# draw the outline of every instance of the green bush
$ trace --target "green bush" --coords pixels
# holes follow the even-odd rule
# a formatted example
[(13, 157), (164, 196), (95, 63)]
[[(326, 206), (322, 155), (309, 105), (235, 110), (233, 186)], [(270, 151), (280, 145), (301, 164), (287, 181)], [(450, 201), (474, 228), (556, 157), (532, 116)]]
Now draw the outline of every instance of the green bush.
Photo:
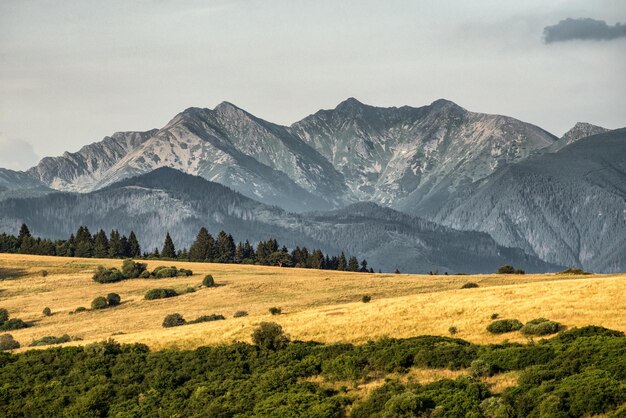
[(285, 348), (289, 344), (289, 339), (279, 324), (271, 322), (263, 322), (252, 332), (252, 340), (255, 345), (262, 349), (274, 351)]
[(46, 270), (42, 270), (41, 272), (41, 276), (43, 277), (47, 277), (49, 274), (50, 273)]
[(91, 303), (91, 308), (95, 310), (104, 309), (108, 307), (109, 305), (106, 298), (102, 296), (99, 296), (94, 299)]
[(553, 334), (557, 333), (561, 329), (561, 324), (544, 318), (537, 318), (526, 323), (520, 330), (521, 334), (532, 336), (541, 336)]
[(576, 268), (569, 268), (567, 269), (562, 271), (557, 274), (572, 275), (591, 275), (592, 273), (582, 270), (584, 269)]
[(196, 291), (197, 290), (193, 287), (190, 286), (188, 287), (182, 292), (186, 294), (191, 293), (195, 293)]
[(144, 296), (144, 300), (152, 300), (168, 298), (178, 296), (178, 294), (175, 290), (170, 288), (166, 289), (158, 288), (160, 289), (151, 289), (146, 292)]
[(51, 316), (52, 314), (52, 312), (50, 308), (49, 307), (45, 307), (42, 312), (43, 315), (46, 316)]
[(458, 328), (454, 326), (452, 326), (448, 328), (448, 331), (450, 335), (454, 335), (458, 333)]
[(121, 301), (121, 298), (119, 294), (115, 293), (110, 293), (106, 296), (106, 300), (109, 306), (112, 307), (120, 305)]
[(484, 360), (480, 358), (472, 361), (470, 368), (470, 374), (474, 377), (484, 377), (491, 376), (494, 372), (493, 367)]
[(248, 316), (248, 312), (247, 311), (239, 310), (240, 311), (236, 311), (233, 315), (234, 318), (236, 318)]
[(202, 285), (206, 287), (211, 287), (215, 286), (215, 282), (213, 276), (209, 274), (205, 276), (202, 282)]
[(5, 309), (0, 309), (0, 330), (5, 331), (12, 330), (16, 330), (26, 328), (30, 326), (22, 320), (15, 318), (11, 318), (7, 310)]
[(225, 316), (218, 314), (210, 314), (212, 315), (207, 315), (201, 316), (193, 320), (185, 322), (187, 323), (185, 324), (192, 324), (205, 322), (209, 322), (221, 320), (225, 320)]
[(151, 273), (148, 271), (146, 270), (142, 272), (139, 276), (139, 278), (141, 278), (146, 279), (144, 278), (149, 278), (151, 277)]
[(134, 262), (132, 259), (124, 259), (122, 266), (122, 273), (125, 278), (130, 279), (135, 278), (139, 278), (143, 272), (147, 270), (147, 264)]
[(369, 303), (371, 300), (371, 296), (369, 295), (364, 295), (363, 297), (362, 295), (361, 301), (364, 303)]
[(499, 334), (511, 332), (516, 331), (522, 328), (522, 324), (519, 320), (515, 319), (504, 319), (500, 320), (496, 320), (487, 326), (487, 330), (491, 333), (495, 334)]
[(92, 278), (95, 282), (104, 284), (105, 283), (112, 283), (121, 281), (125, 278), (121, 271), (116, 268), (107, 269), (103, 266), (99, 266), (94, 274)]
[(186, 269), (179, 269), (177, 273), (177, 276), (182, 277), (186, 277), (194, 275), (192, 274), (194, 273), (190, 270)]
[(8, 310), (3, 308), (0, 308), (0, 325), (4, 324), (9, 318), (10, 316)]
[(87, 311), (88, 309), (86, 307), (80, 306), (81, 307), (77, 307), (74, 311), (74, 313), (78, 313)]
[(163, 321), (162, 326), (165, 327), (174, 327), (178, 326), (185, 325), (186, 322), (182, 315), (181, 315), (177, 313), (173, 313), (166, 316)]
[(477, 288), (480, 286), (476, 283), (472, 282), (468, 282), (464, 284), (463, 284), (461, 288), (462, 289)]
[(509, 265), (503, 265), (498, 269), (497, 273), (500, 274), (518, 274), (522, 275), (525, 274), (525, 271), (520, 269), (515, 269), (513, 266)]
[(280, 315), (282, 313), (282, 309), (277, 307), (271, 307), (269, 310), (270, 314), (273, 315)]
[(29, 347), (40, 346), (48, 345), (59, 344), (71, 341), (70, 335), (65, 334), (60, 337), (50, 336), (46, 336), (36, 340), (32, 341), (29, 345)]
[(498, 313), (495, 313), (491, 314), (490, 318), (491, 320), (495, 320), (499, 318), (499, 314)]
[(16, 341), (11, 334), (3, 334), (1, 335), (0, 336), (0, 351), (16, 349), (20, 347), (20, 343)]
[(152, 276), (156, 278), (167, 278), (176, 277), (178, 273), (177, 268), (174, 266), (168, 267), (164, 266), (160, 266), (156, 268), (152, 271)]

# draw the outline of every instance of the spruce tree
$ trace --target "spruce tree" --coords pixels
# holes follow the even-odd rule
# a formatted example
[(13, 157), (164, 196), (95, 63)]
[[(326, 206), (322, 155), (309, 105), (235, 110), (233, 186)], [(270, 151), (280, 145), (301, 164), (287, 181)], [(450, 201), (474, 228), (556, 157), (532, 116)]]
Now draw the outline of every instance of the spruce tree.
[(366, 260), (364, 258), (361, 262), (361, 267), (360, 271), (363, 272), (368, 272), (368, 264)]
[(80, 226), (76, 234), (76, 244), (75, 257), (93, 257), (93, 239), (89, 230), (86, 226)]
[(359, 271), (359, 263), (356, 257), (354, 256), (353, 256), (349, 258), (348, 265), (348, 270), (351, 271), (355, 272)]
[(19, 234), (18, 235), (17, 242), (18, 248), (21, 247), (21, 246), (25, 239), (30, 238), (31, 238), (31, 234), (29, 230), (29, 229), (25, 223), (23, 223), (20, 228)]
[(136, 258), (141, 256), (141, 248), (134, 231), (131, 230), (128, 240), (129, 252), (129, 256), (132, 258)]
[(312, 252), (310, 259), (310, 267), (314, 269), (321, 269), (325, 268), (325, 261), (324, 256), (321, 250), (317, 249)]
[(94, 238), (94, 257), (99, 258), (105, 258), (109, 257), (109, 244), (107, 236), (105, 232), (101, 228)]
[(167, 232), (162, 251), (161, 252), (161, 257), (164, 258), (176, 258), (176, 252), (174, 244), (169, 233), (170, 232)]
[(112, 230), (110, 234), (109, 243), (109, 256), (112, 258), (118, 258), (122, 257), (123, 253), (123, 248), (121, 238), (119, 232), (116, 230)]
[(212, 244), (210, 239), (210, 235), (208, 231), (205, 227), (202, 227), (197, 234), (196, 239), (191, 246), (189, 250), (189, 261), (208, 261), (208, 257), (212, 252)]
[(218, 235), (216, 244), (217, 248), (217, 257), (216, 261), (220, 263), (229, 263), (233, 262), (235, 257), (236, 247), (232, 235), (228, 234), (224, 231), (220, 231)]
[(341, 252), (341, 253), (338, 258), (337, 262), (337, 266), (336, 269), (339, 270), (343, 271), (346, 270), (347, 266), (347, 263), (346, 258), (344, 252)]

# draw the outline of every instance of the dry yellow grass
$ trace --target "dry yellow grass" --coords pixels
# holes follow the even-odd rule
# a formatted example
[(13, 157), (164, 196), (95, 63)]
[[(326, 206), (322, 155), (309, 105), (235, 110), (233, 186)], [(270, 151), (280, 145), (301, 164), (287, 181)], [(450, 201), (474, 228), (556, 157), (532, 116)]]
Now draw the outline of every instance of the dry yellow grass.
[[(515, 318), (525, 321), (541, 316), (560, 322), (569, 327), (593, 324), (626, 331), (626, 275), (603, 275), (581, 276), (545, 275), (506, 276), (500, 275), (443, 276), (368, 274), (236, 265), (149, 261), (149, 268), (173, 264), (195, 271), (192, 277), (164, 279), (135, 279), (112, 284), (97, 284), (90, 279), (96, 266), (119, 267), (122, 260), (103, 260), (0, 254), (0, 276), (11, 276), (0, 281), (0, 307), (7, 308), (13, 317), (36, 322), (34, 327), (10, 332), (24, 346), (34, 339), (49, 335), (67, 334), (84, 339), (80, 344), (112, 337), (121, 342), (143, 342), (155, 349), (169, 347), (192, 348), (207, 344), (249, 341), (252, 329), (262, 321), (278, 321), (293, 339), (361, 343), (384, 336), (447, 335), (450, 325), (458, 328), (458, 337), (477, 343), (489, 343), (505, 340), (526, 341), (518, 332), (494, 337), (485, 330), (492, 313), (499, 313), (501, 318)], [(198, 286), (209, 272), (220, 286), (163, 300), (147, 301), (142, 298), (146, 290), (153, 288), (172, 287), (181, 291), (190, 286)], [(213, 313), (223, 314), (228, 320), (164, 329), (161, 325), (164, 315), (179, 312), (187, 319)], [(116, 308), (72, 314), (68, 313), (80, 306), (88, 307), (94, 298), (112, 292), (120, 293), (123, 303)], [(271, 316), (267, 310), (273, 306), (282, 307), (283, 315)], [(459, 289), (467, 281), (477, 282), (481, 287), (473, 289)], [(248, 311), (250, 315), (242, 318), (231, 318), (238, 309)], [(42, 315), (43, 307), (50, 307), (54, 313), (50, 318)], [(364, 294), (372, 295), (372, 301), (366, 304), (359, 301)], [(43, 269), (49, 272), (47, 277), (42, 276)]]

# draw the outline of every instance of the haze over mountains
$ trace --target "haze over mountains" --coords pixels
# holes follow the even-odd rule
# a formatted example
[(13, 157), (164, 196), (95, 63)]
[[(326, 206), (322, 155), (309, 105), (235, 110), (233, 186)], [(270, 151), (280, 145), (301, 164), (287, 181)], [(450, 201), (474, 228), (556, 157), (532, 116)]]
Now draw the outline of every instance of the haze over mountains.
[[(142, 233), (151, 246), (162, 237), (166, 227), (186, 245), (201, 223), (219, 230), (221, 225), (241, 239), (264, 239), (272, 235), (287, 243), (317, 245), (329, 250), (346, 249), (402, 271), (426, 271), (438, 268), (460, 271), (478, 271), (503, 261), (504, 254), (531, 269), (554, 269), (560, 266), (578, 266), (598, 271), (626, 270), (626, 244), (624, 174), (626, 135), (623, 129), (610, 132), (603, 128), (581, 122), (560, 139), (538, 127), (509, 117), (471, 112), (445, 99), (422, 107), (379, 108), (349, 98), (331, 110), (321, 110), (288, 127), (267, 122), (225, 101), (213, 109), (190, 108), (176, 115), (165, 127), (144, 132), (122, 132), (59, 157), (48, 157), (25, 173), (0, 170), (0, 201), (4, 190), (30, 190), (32, 195), (56, 191), (90, 193), (86, 195), (53, 195), (28, 201), (32, 208), (30, 223), (43, 234), (66, 236), (78, 221), (100, 227), (118, 227), (105, 219), (140, 230), (143, 219), (149, 219)], [(210, 196), (231, 196), (216, 185), (200, 187), (207, 196), (194, 196), (195, 191), (173, 197), (175, 186), (162, 178), (167, 174), (183, 184), (196, 183), (200, 179), (159, 171), (160, 187), (143, 187), (125, 179), (151, 172), (165, 166), (221, 184), (241, 194), (228, 209), (214, 207)], [(27, 214), (16, 210), (25, 204), (8, 199), (0, 207), (3, 219), (0, 230), (9, 230)], [(377, 237), (366, 243), (352, 245), (357, 229), (362, 236)], [(375, 205), (353, 204), (368, 201), (401, 211), (391, 211)], [(64, 209), (73, 214), (64, 220), (56, 219)], [(52, 204), (56, 209), (45, 212), (38, 207)], [(369, 213), (355, 221), (355, 213)], [(468, 235), (473, 230), (489, 234)], [(346, 228), (340, 219), (351, 219)], [(504, 247), (520, 248), (523, 254)]]

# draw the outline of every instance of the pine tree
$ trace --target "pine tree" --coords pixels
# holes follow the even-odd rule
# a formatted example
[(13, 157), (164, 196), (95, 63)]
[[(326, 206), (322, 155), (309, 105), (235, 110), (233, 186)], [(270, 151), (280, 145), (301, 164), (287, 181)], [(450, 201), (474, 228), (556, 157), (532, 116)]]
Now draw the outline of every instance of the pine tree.
[(232, 235), (228, 234), (224, 231), (220, 231), (218, 235), (216, 243), (217, 251), (217, 256), (216, 261), (220, 263), (229, 263), (233, 262), (235, 256), (236, 248)]
[(175, 258), (176, 256), (176, 252), (174, 244), (169, 233), (170, 232), (167, 232), (162, 251), (161, 252), (161, 257), (164, 258)]
[(123, 234), (120, 240), (121, 242), (122, 253), (122, 257), (126, 259), (131, 257), (130, 254), (130, 249), (128, 241), (128, 238), (124, 235)]
[(212, 238), (206, 228), (202, 227), (199, 231), (194, 242), (191, 246), (189, 250), (189, 261), (208, 261), (209, 256), (212, 252)]
[(99, 258), (107, 258), (109, 255), (109, 242), (106, 234), (101, 228), (95, 236), (94, 241), (94, 257)]
[(21, 226), (18, 236), (17, 240), (17, 244), (18, 248), (21, 247), (21, 246), (25, 239), (31, 238), (31, 234), (29, 230), (29, 229), (25, 223), (24, 222)]
[(364, 258), (361, 262), (361, 267), (360, 271), (363, 272), (368, 272), (368, 264), (366, 260)]
[(312, 252), (310, 259), (310, 267), (314, 269), (321, 269), (325, 268), (325, 261), (324, 256), (321, 250), (317, 249)]
[(337, 262), (337, 266), (336, 269), (339, 270), (343, 271), (346, 270), (347, 266), (346, 258), (344, 252), (341, 252), (341, 253), (338, 258)]
[(93, 257), (93, 239), (89, 230), (86, 226), (80, 226), (76, 234), (76, 244), (75, 257)]
[(348, 270), (351, 271), (355, 272), (359, 271), (359, 263), (356, 257), (354, 256), (353, 256), (349, 258), (348, 265)]
[(131, 259), (132, 258), (136, 258), (141, 256), (141, 248), (134, 231), (131, 230), (128, 240), (129, 251)]
[(123, 253), (123, 248), (121, 238), (119, 232), (116, 230), (112, 230), (110, 234), (109, 243), (109, 256), (112, 258), (118, 258), (122, 257)]

